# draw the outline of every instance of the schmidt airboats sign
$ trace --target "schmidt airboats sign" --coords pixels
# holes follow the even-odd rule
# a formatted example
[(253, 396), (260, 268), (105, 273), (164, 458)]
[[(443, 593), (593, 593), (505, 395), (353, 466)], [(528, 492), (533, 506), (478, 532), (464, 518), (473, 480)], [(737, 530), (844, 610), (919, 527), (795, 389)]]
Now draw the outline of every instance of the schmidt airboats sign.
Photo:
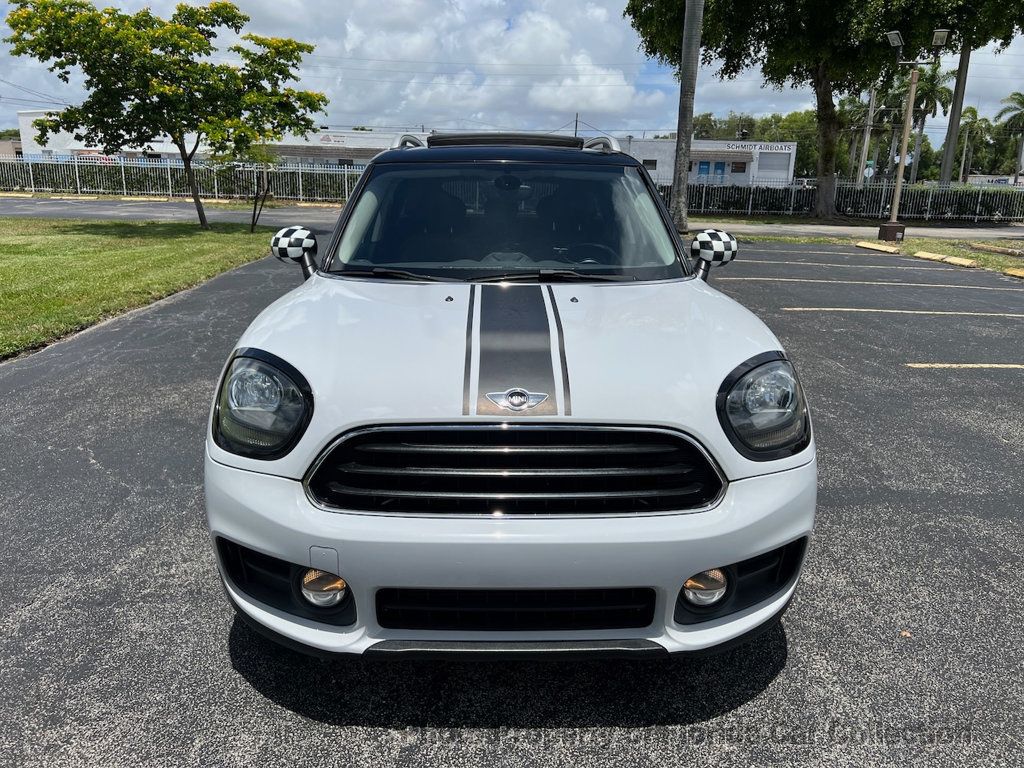
[(748, 142), (731, 142), (726, 144), (727, 150), (738, 150), (756, 152), (791, 152), (795, 151), (796, 143), (770, 143)]

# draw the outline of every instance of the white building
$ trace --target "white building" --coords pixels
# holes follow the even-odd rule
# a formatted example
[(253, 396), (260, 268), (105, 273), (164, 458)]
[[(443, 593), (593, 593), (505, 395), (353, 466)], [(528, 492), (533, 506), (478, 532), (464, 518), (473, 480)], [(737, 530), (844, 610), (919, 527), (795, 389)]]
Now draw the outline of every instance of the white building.
[[(793, 180), (797, 144), (793, 142), (726, 141), (695, 139), (691, 145), (690, 182), (730, 185), (787, 185)], [(288, 136), (271, 147), (281, 160), (289, 162), (348, 165), (361, 165), (389, 146), (396, 135), (395, 131), (323, 129), (303, 137)], [(46, 111), (21, 111), (18, 116), (23, 156), (30, 159), (55, 156), (102, 154), (102, 148), (88, 145), (63, 132), (51, 135), (44, 146), (37, 143), (33, 121), (46, 115)], [(618, 138), (621, 148), (642, 162), (657, 183), (667, 185), (672, 183), (675, 154), (675, 139), (638, 139), (628, 136)], [(127, 149), (120, 153), (126, 157), (176, 160), (180, 153), (167, 137), (151, 142), (148, 148)], [(422, 141), (428, 133), (414, 132)], [(205, 148), (201, 146), (198, 155), (206, 155)]]
[[(744, 185), (785, 185), (793, 182), (797, 143), (791, 142), (728, 141), (696, 139), (691, 142), (691, 163), (689, 179), (691, 183), (702, 183)], [(619, 140), (623, 150), (642, 162), (656, 182), (660, 184), (671, 184), (675, 160), (675, 139), (639, 139), (627, 137)]]
[[(288, 136), (271, 146), (282, 161), (322, 164), (361, 165), (389, 146), (397, 134), (392, 131), (360, 130), (322, 130), (311, 133), (306, 137)], [(45, 145), (40, 145), (36, 140), (37, 131), (33, 125), (34, 121), (46, 115), (46, 111), (19, 111), (18, 118), (24, 156), (29, 159), (75, 155), (96, 155), (104, 153), (102, 148), (77, 140), (72, 134), (61, 132), (49, 136)], [(147, 148), (127, 148), (119, 154), (129, 158), (179, 159), (180, 153), (167, 136), (150, 143)], [(207, 148), (201, 145), (197, 155), (207, 155)], [(427, 133), (414, 132), (421, 140), (425, 140)], [(190, 146), (195, 137), (188, 137), (187, 142)]]

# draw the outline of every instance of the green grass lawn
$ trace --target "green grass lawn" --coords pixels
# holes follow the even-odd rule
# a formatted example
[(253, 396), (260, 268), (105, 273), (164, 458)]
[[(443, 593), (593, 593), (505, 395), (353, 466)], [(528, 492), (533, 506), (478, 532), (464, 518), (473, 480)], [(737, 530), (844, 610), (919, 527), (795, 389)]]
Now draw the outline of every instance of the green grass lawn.
[(36, 348), (104, 319), (151, 302), (197, 284), (217, 274), (268, 254), (269, 230), (259, 230), (252, 235), (243, 224), (215, 224), (206, 233), (193, 223), (120, 222), (40, 219), (8, 217), (0, 219), (0, 360)]

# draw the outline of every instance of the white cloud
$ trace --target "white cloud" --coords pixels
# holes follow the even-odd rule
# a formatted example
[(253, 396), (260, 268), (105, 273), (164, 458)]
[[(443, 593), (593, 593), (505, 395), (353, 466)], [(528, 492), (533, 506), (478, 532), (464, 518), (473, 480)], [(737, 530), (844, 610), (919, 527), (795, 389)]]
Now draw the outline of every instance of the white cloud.
[[(326, 92), (332, 100), (324, 124), (343, 126), (355, 124), (452, 127), (490, 126), (511, 129), (553, 129), (572, 121), (577, 111), (587, 124), (630, 132), (671, 129), (675, 126), (678, 90), (672, 74), (649, 63), (638, 50), (639, 40), (622, 13), (623, 0), (358, 0), (342, 3), (301, 0), (241, 0), (238, 5), (253, 18), (249, 30), (263, 34), (293, 36), (318, 46), (302, 70), (302, 86)], [(807, 89), (765, 89), (757, 72), (748, 72), (731, 82), (720, 83), (709, 70), (701, 70), (695, 110), (724, 114), (731, 110), (761, 114), (811, 108), (814, 100)], [(6, 47), (0, 47), (0, 78), (46, 95), (33, 94), (0, 82), (0, 126), (14, 125), (17, 109), (42, 108), (49, 99), (73, 101), (81, 97), (78, 81), (63, 85), (38, 62), (10, 57)], [(989, 116), (998, 110), (998, 100), (1019, 86), (1019, 74), (1024, 68), (1024, 41), (1018, 40), (1003, 57), (980, 51), (973, 58), (966, 102)], [(175, 0), (131, 0), (117, 5), (130, 11), (149, 5), (162, 16), (172, 12)], [(944, 122), (940, 116), (928, 129), (940, 141)], [(956, 66), (951, 57), (943, 65)]]

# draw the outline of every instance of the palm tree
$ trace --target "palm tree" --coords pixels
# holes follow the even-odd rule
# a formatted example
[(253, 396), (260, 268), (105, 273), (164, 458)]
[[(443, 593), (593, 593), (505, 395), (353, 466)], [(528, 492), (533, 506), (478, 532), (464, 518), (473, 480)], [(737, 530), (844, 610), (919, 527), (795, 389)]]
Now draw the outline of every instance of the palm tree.
[(1012, 135), (1017, 135), (1017, 159), (1016, 172), (1014, 178), (1014, 186), (1018, 183), (1024, 162), (1024, 93), (1018, 91), (1001, 100), (1001, 104), (1005, 105), (996, 116), (996, 121), (1005, 121), (1004, 128)]
[[(894, 173), (894, 159), (898, 150), (899, 132), (903, 122), (903, 107), (909, 86), (909, 79), (904, 75), (888, 86), (881, 89), (878, 93), (875, 120), (884, 133), (888, 133), (888, 152), (884, 172), (880, 178), (889, 183)], [(879, 137), (879, 146), (883, 140), (883, 136)], [(875, 162), (876, 171), (881, 171)]]
[(851, 180), (857, 181), (857, 160), (862, 128), (867, 119), (867, 105), (860, 99), (859, 95), (851, 95), (840, 98), (837, 109), (843, 131), (850, 135), (848, 146), (849, 154), (848, 162)]
[(939, 109), (945, 114), (952, 100), (953, 92), (946, 84), (954, 79), (956, 75), (955, 71), (941, 72), (938, 61), (920, 71), (915, 98), (915, 121), (917, 129), (913, 153), (913, 163), (911, 169), (910, 183), (913, 184), (917, 179), (920, 162), (920, 151), (927, 117), (936, 117)]
[(966, 181), (965, 172), (969, 174), (970, 170), (967, 161), (971, 154), (971, 143), (978, 129), (979, 117), (976, 107), (965, 107), (961, 114), (959, 130), (960, 140), (963, 146), (961, 155), (960, 170), (956, 180), (962, 182)]

